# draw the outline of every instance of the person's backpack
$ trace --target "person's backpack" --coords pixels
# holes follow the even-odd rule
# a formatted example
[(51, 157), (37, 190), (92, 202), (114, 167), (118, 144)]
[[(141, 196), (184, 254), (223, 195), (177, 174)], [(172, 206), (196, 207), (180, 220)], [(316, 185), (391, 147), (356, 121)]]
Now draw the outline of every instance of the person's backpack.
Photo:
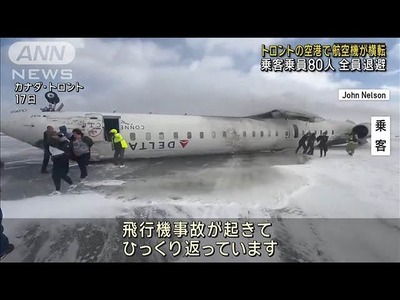
[(89, 137), (85, 136), (83, 136), (82, 139), (83, 142), (85, 143), (90, 147), (94, 144), (93, 140)]

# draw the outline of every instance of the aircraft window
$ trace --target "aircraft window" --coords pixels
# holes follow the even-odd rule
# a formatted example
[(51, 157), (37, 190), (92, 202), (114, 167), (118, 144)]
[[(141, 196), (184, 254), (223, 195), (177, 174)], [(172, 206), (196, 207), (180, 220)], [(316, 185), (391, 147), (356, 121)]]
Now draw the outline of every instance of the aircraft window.
[(285, 132), (285, 136), (286, 138), (289, 137), (289, 131), (287, 129)]
[(174, 139), (178, 139), (178, 132), (175, 132), (173, 133)]
[(203, 139), (204, 137), (204, 132), (200, 132), (200, 138)]
[(302, 135), (306, 134), (305, 133), (304, 129), (303, 131), (302, 129)]
[(268, 137), (271, 137), (271, 131), (269, 129), (268, 133)]
[(134, 141), (135, 139), (136, 141), (136, 134), (134, 133), (130, 133), (130, 140)]
[(322, 130), (320, 130), (320, 134), (322, 135)]
[(334, 135), (334, 130), (332, 130), (332, 135)]
[(293, 127), (294, 131), (293, 129), (294, 138), (298, 138), (299, 134), (299, 130), (297, 125), (295, 124), (293, 124)]
[(187, 138), (190, 139), (192, 138), (192, 133), (191, 132), (187, 132)]
[(263, 137), (264, 135), (264, 131), (260, 131), (260, 137)]
[(223, 131), (223, 137), (226, 138), (227, 136), (227, 132), (225, 131)]
[(275, 133), (275, 136), (279, 136), (277, 135), (279, 134), (277, 130)]
[(212, 138), (216, 138), (216, 132), (214, 130), (212, 133)]
[(146, 140), (151, 140), (151, 133), (150, 132), (146, 132)]
[(159, 138), (160, 140), (164, 140), (164, 133), (162, 132), (159, 133)]
[(246, 137), (246, 133), (247, 135), (246, 131), (243, 131), (243, 137)]
[(255, 137), (256, 136), (256, 132), (254, 131), (252, 131), (252, 137)]

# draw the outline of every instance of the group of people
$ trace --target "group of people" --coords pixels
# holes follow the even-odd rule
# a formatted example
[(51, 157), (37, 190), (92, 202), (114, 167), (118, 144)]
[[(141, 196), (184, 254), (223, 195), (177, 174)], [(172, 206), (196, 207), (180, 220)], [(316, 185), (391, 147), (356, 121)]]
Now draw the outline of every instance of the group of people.
[[(88, 176), (87, 167), (89, 163), (91, 154), (91, 148), (94, 143), (92, 139), (84, 134), (79, 128), (73, 129), (72, 133), (68, 133), (66, 126), (60, 126), (58, 132), (55, 131), (54, 127), (49, 125), (43, 135), (43, 141), (44, 155), (41, 170), (42, 173), (48, 173), (47, 169), (50, 158), (53, 162), (52, 177), (55, 187), (55, 191), (49, 195), (57, 195), (61, 194), (61, 178), (70, 185), (69, 190), (74, 189), (77, 185), (73, 184), (72, 179), (68, 176), (69, 170), (69, 160), (71, 159), (77, 162), (80, 170), (80, 178), (82, 182)], [(112, 135), (112, 148), (114, 151), (114, 158), (115, 164), (124, 167), (124, 152), (127, 147), (127, 143), (122, 136), (116, 129), (111, 129), (109, 133)]]
[[(58, 133), (52, 126), (48, 126), (43, 135), (44, 156), (41, 171), (43, 173), (48, 173), (47, 169), (50, 158), (53, 162), (52, 177), (56, 190), (49, 195), (57, 195), (61, 194), (60, 190), (61, 186), (61, 178), (70, 185), (70, 190), (76, 187), (68, 175), (69, 171), (69, 159), (77, 161), (81, 172), (80, 177), (82, 181), (88, 176), (87, 167), (90, 158), (90, 150), (93, 144), (93, 140), (89, 137), (84, 135), (81, 130), (77, 128), (72, 131), (72, 133), (68, 133), (66, 126), (60, 126)], [(127, 143), (122, 136), (115, 128), (110, 131), (112, 137), (112, 149), (115, 151), (114, 154), (115, 163), (123, 167), (124, 165), (124, 152), (127, 147)], [(10, 243), (8, 238), (4, 233), (4, 228), (2, 224), (3, 214), (0, 206), (0, 260), (10, 253), (14, 250), (14, 245)], [(5, 169), (5, 164), (1, 160), (1, 172)]]
[[(328, 150), (328, 146), (327, 144), (328, 140), (327, 131), (323, 133), (316, 138), (316, 133), (308, 132), (301, 137), (298, 144), (298, 147), (294, 153), (298, 153), (299, 149), (303, 146), (303, 154), (313, 155), (314, 149), (314, 145), (315, 141), (319, 142), (318, 146), (320, 149), (320, 157), (325, 156)], [(349, 135), (347, 142), (346, 149), (347, 153), (351, 156), (353, 155), (358, 145), (358, 138), (357, 134), (353, 133)]]
[(299, 149), (303, 146), (303, 154), (313, 155), (314, 153), (314, 145), (316, 140), (320, 144), (316, 145), (320, 148), (320, 157), (325, 156), (328, 150), (327, 142), (329, 137), (327, 135), (327, 131), (325, 131), (325, 132), (317, 137), (315, 131), (314, 133), (308, 132), (301, 137), (298, 144), (298, 148), (296, 149), (295, 153), (298, 153)]
[(89, 137), (85, 136), (79, 128), (74, 129), (72, 133), (68, 133), (66, 126), (60, 126), (57, 133), (52, 126), (47, 126), (47, 130), (43, 134), (43, 140), (44, 156), (41, 171), (43, 173), (48, 173), (47, 168), (50, 158), (53, 162), (52, 177), (55, 187), (55, 191), (50, 195), (56, 195), (61, 194), (61, 178), (70, 185), (70, 190), (76, 187), (68, 175), (69, 171), (69, 160), (71, 159), (76, 161), (80, 169), (80, 177), (83, 181), (88, 175), (87, 168), (90, 158), (90, 149), (93, 144), (93, 140)]

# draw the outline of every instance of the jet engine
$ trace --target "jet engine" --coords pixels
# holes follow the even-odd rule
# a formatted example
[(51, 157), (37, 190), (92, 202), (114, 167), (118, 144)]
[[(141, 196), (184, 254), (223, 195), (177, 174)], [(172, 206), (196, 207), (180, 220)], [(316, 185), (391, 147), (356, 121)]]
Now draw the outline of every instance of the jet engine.
[(371, 124), (369, 123), (362, 123), (355, 125), (352, 129), (352, 133), (357, 135), (359, 143), (359, 144), (363, 144), (367, 142), (367, 137), (368, 139), (371, 135)]

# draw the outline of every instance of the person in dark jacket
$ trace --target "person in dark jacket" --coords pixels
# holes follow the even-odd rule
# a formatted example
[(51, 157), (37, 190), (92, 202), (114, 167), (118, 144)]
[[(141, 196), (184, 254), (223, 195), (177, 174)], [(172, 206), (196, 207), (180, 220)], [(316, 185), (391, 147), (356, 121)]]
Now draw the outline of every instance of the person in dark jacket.
[[(0, 205), (0, 260), (2, 259), (8, 254), (14, 250), (14, 245), (10, 243), (8, 237), (2, 232), (4, 232), (4, 228), (2, 225), (3, 214)], [(1, 174), (2, 174), (5, 168), (5, 164), (2, 160), (1, 162)], [(1, 193), (1, 188), (0, 191)]]
[(83, 132), (77, 128), (72, 131), (73, 135), (72, 144), (72, 151), (73, 155), (72, 156), (77, 162), (79, 166), (81, 173), (80, 177), (82, 181), (87, 177), (88, 173), (87, 172), (87, 165), (89, 164), (90, 156), (90, 149), (93, 145), (93, 141), (90, 137), (84, 136)]
[(314, 149), (314, 145), (316, 137), (316, 133), (314, 133), (316, 132), (312, 133), (309, 137), (307, 141), (307, 146), (305, 150), (304, 149), (303, 154), (306, 153), (310, 155), (313, 155)]
[(56, 133), (53, 127), (51, 126), (47, 126), (47, 130), (43, 132), (43, 145), (44, 153), (42, 165), (41, 170), (42, 173), (48, 173), (47, 168), (49, 161), (50, 157), (49, 146), (49, 140), (51, 135), (55, 135)]
[(64, 125), (63, 125), (59, 127), (59, 131), (61, 134), (62, 132), (64, 136), (69, 140), (71, 140), (72, 134), (72, 133), (67, 132), (67, 127)]
[(306, 140), (307, 142), (309, 135), (310, 137), (310, 132), (307, 132), (307, 133), (303, 135), (300, 139), (298, 143), (298, 147), (295, 152), (296, 153), (298, 153), (298, 150), (302, 147), (303, 147), (303, 151), (306, 147)]
[(61, 193), (60, 188), (61, 190), (61, 179), (67, 182), (70, 186), (69, 191), (76, 187), (73, 183), (71, 179), (68, 175), (69, 169), (69, 161), (71, 149), (70, 142), (62, 133), (58, 133), (59, 139), (57, 143), (52, 143), (49, 148), (51, 156), (53, 162), (52, 177), (56, 190), (50, 194), (51, 196), (56, 195), (60, 195)]
[(8, 237), (2, 232), (4, 232), (4, 228), (2, 224), (3, 214), (0, 206), (0, 260), (2, 259), (8, 254), (14, 250), (14, 245), (10, 243)]
[(326, 131), (315, 140), (320, 143), (318, 145), (318, 146), (320, 149), (320, 157), (322, 157), (322, 153), (323, 155), (323, 152), (325, 157), (328, 150), (327, 143), (328, 140), (327, 131)]

